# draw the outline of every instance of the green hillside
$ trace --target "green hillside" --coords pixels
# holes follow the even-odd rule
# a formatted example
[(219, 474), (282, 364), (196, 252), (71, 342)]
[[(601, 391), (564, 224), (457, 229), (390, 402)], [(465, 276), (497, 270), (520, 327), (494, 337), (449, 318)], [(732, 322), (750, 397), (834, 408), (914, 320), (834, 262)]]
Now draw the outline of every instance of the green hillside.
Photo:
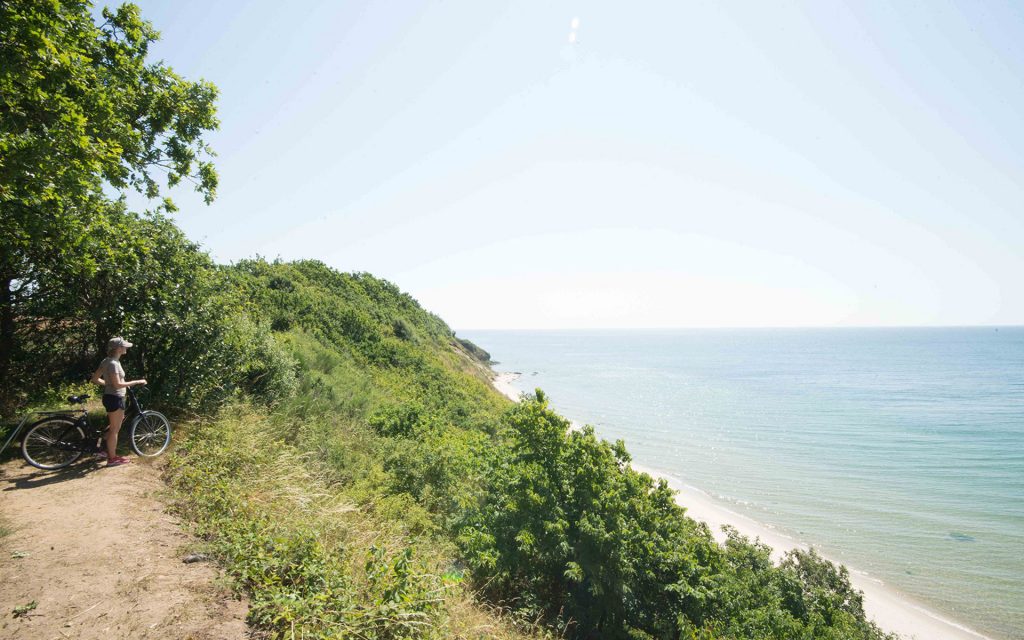
[[(248, 261), (224, 270), (255, 325), (273, 327), (274, 339), (296, 361), (297, 391), (268, 411), (235, 404), (221, 411), (217, 420), (200, 422), (176, 458), (172, 475), (185, 513), (194, 518), (259, 605), (254, 615), (260, 624), (283, 633), (295, 621), (313, 637), (328, 636), (349, 624), (355, 630), (374, 607), (384, 607), (393, 618), (374, 632), (383, 637), (448, 637), (472, 628), (457, 615), (472, 596), (524, 633), (551, 632), (572, 637), (695, 638), (877, 638), (883, 635), (864, 621), (860, 596), (851, 589), (845, 573), (813, 554), (793, 553), (780, 568), (772, 565), (767, 548), (734, 535), (723, 548), (714, 542), (705, 526), (686, 518), (666, 486), (630, 469), (626, 447), (599, 440), (590, 429), (570, 433), (567, 421), (550, 410), (542, 392), (515, 405), (489, 388), (487, 371), (445, 324), (391, 284), (364, 274), (340, 274), (317, 262), (275, 263)], [(335, 596), (349, 604), (339, 611)]]
[[(723, 547), (715, 543), (706, 527), (686, 517), (665, 484), (633, 470), (624, 444), (601, 441), (590, 428), (572, 432), (540, 391), (516, 404), (491, 389), (486, 346), (467, 342), (395, 285), (370, 275), (340, 273), (317, 261), (216, 263), (174, 224), (167, 191), (185, 180), (211, 202), (219, 182), (204, 136), (217, 127), (214, 85), (185, 79), (146, 55), (159, 35), (132, 4), (105, 11), (97, 24), (86, 1), (55, 0), (41, 3), (0, 3), (0, 351), (0, 416), (7, 420), (85, 384), (110, 336), (124, 335), (136, 344), (123, 361), (129, 376), (149, 379), (149, 405), (164, 409), (179, 425), (167, 472), (177, 509), (224, 566), (236, 589), (250, 596), (250, 623), (272, 638), (478, 638), (483, 637), (872, 639), (886, 637), (865, 620), (860, 597), (845, 572), (812, 553), (793, 552), (776, 567), (766, 547), (733, 535)], [(158, 204), (154, 211), (133, 212), (110, 192), (137, 191)]]

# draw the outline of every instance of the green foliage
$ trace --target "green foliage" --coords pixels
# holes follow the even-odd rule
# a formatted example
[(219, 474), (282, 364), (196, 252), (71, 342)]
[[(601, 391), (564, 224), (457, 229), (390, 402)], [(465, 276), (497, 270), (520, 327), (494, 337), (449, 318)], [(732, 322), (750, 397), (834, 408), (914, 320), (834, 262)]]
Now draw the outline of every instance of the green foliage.
[(699, 591), (707, 563), (718, 553), (705, 527), (684, 517), (667, 486), (631, 469), (622, 442), (612, 444), (596, 439), (591, 428), (569, 433), (567, 421), (549, 409), (542, 393), (538, 397), (515, 406), (504, 416), (509, 438), (507, 454), (498, 461), (478, 509), (469, 511), (458, 539), (477, 580), (497, 599), (522, 594), (521, 605), (551, 619), (559, 616), (572, 621), (579, 636), (597, 632), (608, 637), (624, 637), (634, 630), (660, 637), (674, 637), (679, 615), (700, 616), (701, 610), (692, 593)]
[(421, 430), (424, 419), (424, 408), (416, 402), (397, 405), (386, 405), (379, 408), (369, 416), (367, 422), (379, 435), (394, 437), (411, 437)]
[(378, 640), (427, 638), (482, 637), (478, 628), (490, 629), (493, 636), (522, 637), (510, 632), (494, 633), (504, 626), (494, 615), (477, 623), (451, 614), (468, 605), (468, 595), (420, 550), (425, 547), (406, 535), (390, 533), (387, 525), (351, 505), (344, 494), (315, 472), (297, 449), (275, 438), (273, 419), (237, 408), (225, 410), (218, 420), (195, 425), (171, 462), (168, 472), (180, 512), (193, 522), (207, 546), (225, 565), (230, 576), (250, 597), (249, 622), (273, 638), (369, 638)]
[(457, 342), (471, 355), (480, 362), (486, 364), (491, 363), (491, 354), (468, 339), (460, 338), (456, 338)]
[(22, 230), (36, 232), (53, 228), (39, 219), (29, 227), (29, 217), (43, 214), (74, 215), (67, 209), (88, 204), (101, 193), (104, 180), (117, 189), (133, 188), (155, 199), (161, 191), (153, 172), (164, 172), (171, 187), (184, 178), (192, 179), (209, 201), (214, 195), (218, 177), (207, 159), (212, 153), (201, 137), (218, 126), (214, 106), (217, 90), (211, 83), (184, 80), (161, 62), (147, 62), (148, 48), (160, 34), (141, 17), (138, 7), (126, 3), (115, 10), (103, 9), (103, 24), (93, 23), (90, 3), (77, 0), (52, 0), (45, 2), (5, 2), (0, 5), (0, 97), (3, 107), (0, 111), (0, 200), (9, 214), (26, 224)]
[[(7, 381), (52, 352), (26, 343), (46, 331), (62, 350), (85, 347), (64, 329), (61, 308), (65, 271), (89, 274), (103, 270), (102, 257), (117, 259), (116, 238), (108, 227), (105, 212), (117, 204), (109, 201), (103, 189), (136, 190), (153, 199), (161, 195), (160, 175), (170, 187), (187, 178), (209, 201), (214, 197), (217, 179), (203, 135), (217, 127), (214, 104), (216, 88), (207, 82), (183, 80), (162, 62), (147, 62), (148, 47), (159, 35), (132, 4), (103, 12), (103, 24), (94, 24), (90, 3), (76, 0), (50, 0), (43, 2), (0, 2), (0, 247), (0, 379)], [(29, 384), (17, 385), (12, 389), (0, 389), (0, 412), (10, 407)], [(118, 297), (102, 299), (99, 292), (125, 284), (114, 279), (91, 292), (96, 302), (114, 308)], [(161, 208), (173, 211), (173, 203), (166, 198)], [(40, 316), (40, 306), (51, 310)]]
[[(364, 273), (350, 274), (340, 273), (317, 261), (272, 262), (257, 259), (243, 261), (225, 271), (236, 297), (250, 315), (262, 323), (293, 335), (301, 332), (336, 357), (344, 358), (345, 369), (359, 371), (381, 391), (378, 401), (391, 403), (418, 402), (423, 412), (434, 414), (459, 427), (479, 428), (493, 421), (505, 403), (494, 394), (483, 372), (466, 364), (465, 353), (446, 324), (392, 284)], [(320, 375), (315, 366), (311, 375)]]
[(397, 318), (392, 323), (392, 328), (394, 335), (400, 339), (416, 342), (417, 338), (416, 333), (411, 324), (403, 318)]
[(864, 619), (859, 596), (850, 586), (847, 575), (813, 553), (792, 553), (780, 568), (772, 564), (769, 549), (733, 534), (723, 549), (714, 543), (707, 528), (686, 517), (666, 485), (632, 469), (624, 444), (599, 441), (590, 428), (569, 432), (567, 421), (549, 408), (541, 392), (510, 409), (503, 419), (507, 446), (496, 458), (480, 501), (463, 513), (458, 543), (475, 581), (491, 599), (509, 602), (552, 621), (563, 620), (577, 637), (642, 638), (712, 637), (721, 638), (882, 638), (882, 634)]
[(428, 423), (419, 427), (415, 437), (387, 440), (382, 447), (383, 470), (387, 473), (386, 491), (408, 494), (428, 512), (436, 516), (438, 526), (447, 528), (460, 512), (463, 505), (472, 500), (479, 491), (486, 468), (487, 450), (490, 444), (489, 439), (479, 431), (469, 431), (435, 423)]
[(780, 569), (786, 577), (788, 589), (783, 589), (785, 607), (804, 622), (819, 630), (838, 628), (847, 630), (843, 637), (870, 638), (873, 630), (864, 624), (863, 594), (852, 587), (847, 568), (843, 566), (837, 567), (823, 558), (812, 549), (810, 551), (794, 550), (788, 553), (781, 563)]
[(296, 386), (294, 360), (279, 346), (266, 327), (251, 320), (238, 302), (226, 294), (227, 276), (167, 218), (158, 214), (138, 215), (114, 204), (96, 212), (75, 260), (38, 271), (33, 295), (24, 306), (20, 321), (25, 330), (14, 361), (25, 372), (6, 390), (8, 394), (37, 392), (57, 380), (77, 381), (88, 377), (104, 354), (107, 338), (126, 334), (136, 345), (125, 359), (125, 368), (132, 377), (146, 377), (159, 403), (195, 410), (206, 409), (241, 392), (268, 404), (289, 396)]

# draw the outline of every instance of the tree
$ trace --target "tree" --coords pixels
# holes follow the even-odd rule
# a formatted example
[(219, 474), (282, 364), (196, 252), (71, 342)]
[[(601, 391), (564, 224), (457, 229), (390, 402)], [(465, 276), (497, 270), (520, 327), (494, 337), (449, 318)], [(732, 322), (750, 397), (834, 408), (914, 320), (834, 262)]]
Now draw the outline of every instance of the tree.
[[(12, 365), (23, 357), (23, 337), (35, 328), (24, 325), (25, 307), (40, 295), (40, 274), (77, 261), (76, 267), (90, 269), (78, 251), (97, 219), (96, 212), (110, 204), (103, 188), (137, 191), (152, 199), (160, 197), (163, 190), (189, 179), (209, 203), (215, 195), (218, 178), (210, 159), (214, 155), (202, 136), (218, 126), (214, 104), (218, 90), (209, 82), (184, 80), (161, 62), (147, 62), (148, 47), (159, 35), (132, 4), (102, 11), (103, 22), (97, 25), (91, 16), (91, 3), (78, 0), (0, 0), (0, 263), (0, 380), (11, 380)], [(173, 212), (175, 204), (165, 197), (158, 208)]]
[(707, 568), (719, 554), (707, 528), (684, 516), (667, 484), (632, 469), (624, 443), (599, 440), (590, 426), (570, 433), (568, 422), (548, 407), (545, 395), (538, 389), (535, 396), (513, 406), (504, 416), (508, 446), (499, 448), (483, 501), (466, 512), (458, 541), (476, 580), (496, 601), (518, 596), (517, 605), (532, 614), (572, 624), (576, 637), (679, 637), (682, 628), (693, 630), (693, 622), (701, 622)]

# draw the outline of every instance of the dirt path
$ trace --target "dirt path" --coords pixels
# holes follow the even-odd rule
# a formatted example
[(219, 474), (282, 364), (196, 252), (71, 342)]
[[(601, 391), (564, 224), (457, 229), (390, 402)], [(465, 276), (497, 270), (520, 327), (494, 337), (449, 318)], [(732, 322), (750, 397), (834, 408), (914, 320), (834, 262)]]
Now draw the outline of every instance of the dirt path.
[[(0, 639), (28, 640), (153, 638), (206, 640), (247, 638), (246, 605), (232, 598), (218, 582), (219, 571), (210, 562), (183, 563), (181, 558), (195, 547), (195, 540), (182, 531), (174, 517), (166, 513), (157, 493), (163, 489), (156, 467), (141, 462), (114, 468), (84, 462), (57, 473), (40, 472), (16, 458), (0, 465), (0, 522), (10, 533), (0, 538)], [(14, 609), (35, 601), (36, 607), (18, 618)]]

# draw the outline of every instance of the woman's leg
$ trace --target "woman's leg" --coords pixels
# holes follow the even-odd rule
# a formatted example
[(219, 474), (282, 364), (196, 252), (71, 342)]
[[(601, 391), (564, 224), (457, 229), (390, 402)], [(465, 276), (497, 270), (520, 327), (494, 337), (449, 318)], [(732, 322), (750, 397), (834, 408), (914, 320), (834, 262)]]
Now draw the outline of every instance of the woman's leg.
[(124, 418), (125, 410), (122, 408), (112, 412), (108, 412), (109, 427), (106, 436), (106, 440), (108, 460), (113, 460), (116, 455), (116, 449), (119, 431)]

